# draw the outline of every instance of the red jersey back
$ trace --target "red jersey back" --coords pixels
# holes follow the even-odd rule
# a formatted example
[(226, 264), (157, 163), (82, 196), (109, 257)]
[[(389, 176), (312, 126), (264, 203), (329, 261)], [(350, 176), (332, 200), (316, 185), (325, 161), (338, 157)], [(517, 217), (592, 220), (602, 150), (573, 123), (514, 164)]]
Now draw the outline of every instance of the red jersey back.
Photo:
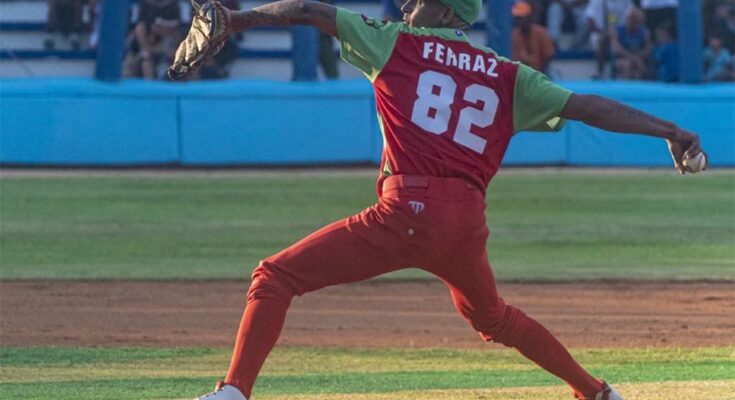
[[(513, 133), (522, 129), (548, 130), (561, 126), (549, 120), (558, 115), (571, 92), (550, 83), (545, 76), (527, 67), (498, 56), (489, 49), (473, 46), (462, 31), (444, 28), (413, 28), (401, 23), (385, 23), (338, 8), (337, 25), (342, 58), (364, 72), (373, 83), (379, 121), (384, 139), (379, 190), (383, 179), (390, 174), (421, 175), (464, 178), (484, 191), (498, 169)], [(528, 111), (519, 113), (514, 109), (520, 105)]]
[[(385, 143), (381, 164), (383, 173), (426, 175), (444, 177), (460, 177), (474, 183), (483, 191), (499, 167), (513, 132), (512, 103), (517, 65), (497, 58), (494, 54), (479, 49), (464, 41), (453, 41), (435, 36), (422, 36), (400, 32), (391, 56), (374, 82), (377, 110), (382, 123)], [(455, 35), (462, 37), (464, 33), (456, 30)]]

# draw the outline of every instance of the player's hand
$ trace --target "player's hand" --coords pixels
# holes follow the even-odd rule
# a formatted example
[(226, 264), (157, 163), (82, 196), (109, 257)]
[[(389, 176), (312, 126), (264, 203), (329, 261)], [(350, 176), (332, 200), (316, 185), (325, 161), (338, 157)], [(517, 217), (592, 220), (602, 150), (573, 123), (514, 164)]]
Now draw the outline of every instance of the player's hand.
[(670, 139), (666, 139), (675, 167), (682, 175), (686, 173), (686, 168), (683, 163), (684, 160), (691, 158), (702, 151), (700, 144), (700, 140), (698, 135), (683, 129), (678, 128), (674, 133), (674, 137)]
[(217, 54), (222, 48), (229, 37), (231, 30), (230, 26), (231, 17), (230, 10), (221, 5), (218, 1), (210, 0), (203, 5), (198, 4), (196, 0), (191, 0), (193, 8), (192, 24), (189, 32), (176, 51), (173, 63), (168, 70), (169, 79), (176, 80), (182, 79), (202, 65), (204, 60)]

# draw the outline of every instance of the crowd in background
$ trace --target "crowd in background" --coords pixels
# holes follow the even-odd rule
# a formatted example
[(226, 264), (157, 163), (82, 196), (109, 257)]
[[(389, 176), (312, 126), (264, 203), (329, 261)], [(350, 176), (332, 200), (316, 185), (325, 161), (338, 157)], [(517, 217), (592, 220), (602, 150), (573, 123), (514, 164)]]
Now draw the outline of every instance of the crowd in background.
[[(176, 0), (138, 0), (137, 5), (129, 14), (129, 27), (125, 42), (125, 56), (123, 64), (123, 76), (153, 80), (164, 79), (167, 66), (170, 65), (178, 45), (185, 35), (190, 21), (183, 21), (180, 2)], [(54, 51), (61, 45), (68, 46), (73, 50), (96, 50), (99, 34), (99, 15), (102, 0), (48, 0), (47, 35), (43, 45), (47, 51)], [(217, 56), (209, 60), (189, 79), (223, 79), (229, 76), (230, 67), (239, 56), (241, 36), (237, 36), (229, 40)], [(239, 9), (239, 0), (218, 0), (230, 9)]]
[[(558, 53), (594, 57), (596, 67), (595, 79), (647, 79), (671, 82), (679, 80), (679, 51), (677, 39), (677, 0), (516, 0), (512, 7), (514, 26), (512, 34), (512, 58), (547, 73), (551, 62)], [(130, 15), (130, 28), (126, 39), (125, 76), (149, 79), (162, 79), (179, 43), (186, 33), (189, 21), (183, 21), (179, 0), (138, 0), (137, 13)], [(735, 0), (703, 0), (705, 81), (735, 80)], [(59, 39), (69, 41), (72, 49), (95, 48), (99, 29), (99, 9), (101, 0), (47, 0), (49, 5), (47, 28), (49, 35), (44, 44), (47, 50), (54, 50)], [(231, 66), (239, 56), (242, 35), (229, 41), (223, 50), (200, 69), (194, 79), (220, 79), (228, 77)], [(319, 60), (325, 76), (330, 79), (338, 77), (332, 39), (323, 33), (319, 40)], [(399, 0), (383, 0), (386, 19), (401, 20)], [(219, 0), (228, 8), (239, 9), (239, 0)], [(81, 42), (84, 33), (90, 34), (88, 43)]]
[[(512, 57), (542, 71), (548, 72), (549, 63), (558, 51), (582, 54), (586, 51), (594, 53), (596, 68), (594, 79), (644, 79), (674, 82), (679, 80), (679, 51), (677, 37), (677, 0), (535, 0), (517, 0), (512, 7), (514, 20)], [(703, 23), (706, 42), (703, 46), (704, 56), (704, 81), (735, 81), (735, 0), (704, 0)]]

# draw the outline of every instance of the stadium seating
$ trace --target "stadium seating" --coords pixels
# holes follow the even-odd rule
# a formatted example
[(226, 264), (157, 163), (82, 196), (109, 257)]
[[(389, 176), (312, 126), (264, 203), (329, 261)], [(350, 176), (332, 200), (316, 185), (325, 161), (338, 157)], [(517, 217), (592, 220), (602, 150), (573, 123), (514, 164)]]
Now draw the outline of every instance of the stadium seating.
[[(81, 50), (75, 51), (66, 43), (60, 43), (53, 52), (45, 49), (43, 43), (47, 36), (46, 29), (47, 1), (43, 0), (0, 0), (0, 77), (68, 76), (89, 77), (94, 73), (95, 52), (84, 45)], [(290, 30), (283, 28), (261, 28), (248, 32), (241, 46), (240, 57), (233, 67), (232, 76), (238, 78), (261, 78), (279, 80), (289, 80), (291, 76), (291, 54), (292, 40)], [(559, 56), (552, 69), (552, 73), (560, 78), (588, 77), (591, 73), (590, 53), (567, 53)], [(381, 16), (381, 6), (377, 0), (341, 0), (336, 3), (371, 16)], [(471, 34), (473, 41), (480, 43), (485, 42), (485, 27), (483, 22), (476, 24)], [(359, 76), (359, 72), (340, 62), (340, 78), (354, 78)], [(181, 0), (182, 18), (187, 21), (190, 17), (189, 1)], [(242, 1), (241, 6), (246, 9), (262, 4), (264, 1)], [(137, 15), (137, 1), (133, 0), (132, 16)], [(87, 43), (88, 38), (84, 37), (82, 42)]]

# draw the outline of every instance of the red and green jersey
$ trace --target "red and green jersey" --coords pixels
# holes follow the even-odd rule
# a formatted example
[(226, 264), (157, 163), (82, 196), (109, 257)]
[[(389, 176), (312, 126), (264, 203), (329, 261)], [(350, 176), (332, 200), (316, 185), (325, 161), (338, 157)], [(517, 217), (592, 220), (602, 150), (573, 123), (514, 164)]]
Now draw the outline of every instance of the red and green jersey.
[(513, 133), (525, 130), (548, 131), (560, 129), (562, 121), (558, 116), (572, 93), (552, 83), (542, 74), (524, 65), (499, 57), (491, 49), (473, 46), (462, 31), (445, 28), (414, 28), (402, 23), (381, 22), (340, 8), (337, 13), (337, 27), (342, 59), (361, 70), (373, 84), (379, 123), (384, 140), (378, 191), (384, 178), (392, 174), (423, 175), (464, 178), (484, 190), (497, 171)]

